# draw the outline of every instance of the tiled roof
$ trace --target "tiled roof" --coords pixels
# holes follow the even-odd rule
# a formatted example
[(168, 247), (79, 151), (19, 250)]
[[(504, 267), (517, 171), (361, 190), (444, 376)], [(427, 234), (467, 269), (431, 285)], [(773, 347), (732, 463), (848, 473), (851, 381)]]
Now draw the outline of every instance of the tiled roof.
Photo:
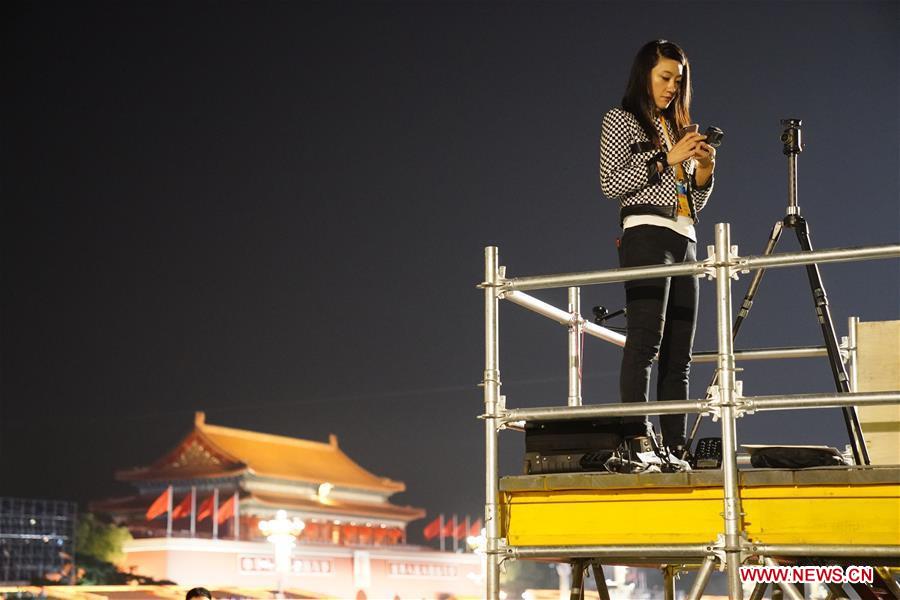
[(405, 490), (405, 483), (374, 475), (355, 462), (338, 447), (336, 436), (332, 435), (327, 443), (206, 424), (204, 413), (197, 412), (193, 429), (174, 450), (150, 466), (117, 472), (117, 479), (128, 481), (157, 481), (181, 479), (219, 477), (241, 473), (251, 473), (258, 476), (317, 484), (327, 482), (337, 486), (392, 493)]

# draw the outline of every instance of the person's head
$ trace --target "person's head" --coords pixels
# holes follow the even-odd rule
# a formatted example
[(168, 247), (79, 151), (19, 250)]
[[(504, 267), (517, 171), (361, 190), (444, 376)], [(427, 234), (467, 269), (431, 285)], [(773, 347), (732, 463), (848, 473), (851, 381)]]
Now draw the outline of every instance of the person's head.
[(661, 113), (674, 122), (678, 129), (690, 124), (690, 106), (692, 90), (691, 86), (689, 61), (684, 51), (675, 43), (660, 39), (645, 44), (638, 52), (633, 62), (625, 94), (622, 101), (622, 107), (636, 115), (650, 138), (655, 143), (660, 143), (651, 122)]
[(197, 587), (188, 591), (186, 595), (185, 600), (213, 600), (212, 597), (211, 592), (205, 588), (201, 587)]

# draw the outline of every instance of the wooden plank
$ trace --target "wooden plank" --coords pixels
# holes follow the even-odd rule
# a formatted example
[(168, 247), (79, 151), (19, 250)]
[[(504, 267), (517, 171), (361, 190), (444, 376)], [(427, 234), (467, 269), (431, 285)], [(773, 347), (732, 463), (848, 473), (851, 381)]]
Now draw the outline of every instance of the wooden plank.
[[(857, 332), (857, 389), (861, 392), (891, 391), (900, 390), (900, 321), (882, 321), (878, 322), (860, 322)], [(858, 412), (864, 436), (866, 440), (872, 464), (900, 464), (900, 404), (870, 407), (859, 407)]]

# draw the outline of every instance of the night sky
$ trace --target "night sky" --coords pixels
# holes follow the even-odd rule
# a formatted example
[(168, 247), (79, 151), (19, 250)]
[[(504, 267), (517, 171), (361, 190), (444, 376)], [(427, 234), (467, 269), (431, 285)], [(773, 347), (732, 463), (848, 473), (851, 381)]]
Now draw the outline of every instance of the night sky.
[[(482, 361), (483, 357), (483, 246), (496, 244), (510, 276), (615, 268), (616, 207), (600, 193), (597, 172), (599, 128), (603, 113), (620, 101), (633, 55), (644, 42), (661, 36), (682, 44), (692, 61), (695, 122), (724, 128), (712, 200), (700, 216), (698, 254), (705, 258), (715, 222), (729, 222), (741, 254), (760, 254), (773, 223), (786, 214), (787, 166), (780, 140), (780, 118), (803, 118), (805, 150), (799, 159), (800, 201), (816, 249), (894, 243), (900, 238), (898, 191), (898, 4), (894, 2), (574, 2), (548, 3), (378, 2), (18, 2), (4, 3), (2, 33), (2, 217), (2, 430), (0, 494), (86, 501), (130, 493), (113, 479), (114, 470), (152, 462), (187, 434), (198, 409), (216, 424), (324, 441), (333, 431), (348, 454), (374, 473), (407, 482), (394, 501), (438, 512), (480, 515), (483, 509)], [(560, 405), (566, 402), (566, 329), (513, 305), (501, 304), (501, 374), (510, 407)], [(796, 268), (769, 271), (736, 347), (822, 344), (804, 271)], [(839, 337), (851, 314), (866, 320), (898, 319), (900, 290), (897, 260), (822, 266)], [(740, 443), (847, 443), (839, 410), (760, 414), (739, 421)], [(830, 371), (825, 359), (743, 363), (745, 394), (834, 391)], [(589, 337), (585, 350), (585, 403), (616, 402), (619, 349)], [(713, 286), (702, 283), (697, 350), (715, 349)], [(583, 308), (625, 304), (621, 283), (583, 289)], [(520, 472), (522, 434), (502, 434), (502, 470)], [(712, 366), (696, 366), (691, 397), (703, 394)], [(565, 308), (565, 291), (536, 292), (537, 296)], [(798, 249), (788, 230), (779, 250)], [(742, 297), (750, 278), (744, 275), (733, 290)], [(714, 435), (719, 425), (706, 424), (700, 435)], [(409, 530), (419, 540), (423, 520)]]

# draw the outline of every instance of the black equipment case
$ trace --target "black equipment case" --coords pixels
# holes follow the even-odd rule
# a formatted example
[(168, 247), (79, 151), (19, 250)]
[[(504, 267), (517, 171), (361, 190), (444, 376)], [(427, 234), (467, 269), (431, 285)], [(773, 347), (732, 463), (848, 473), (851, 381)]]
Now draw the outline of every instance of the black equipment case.
[(525, 474), (539, 474), (604, 470), (603, 463), (623, 442), (621, 418), (615, 417), (533, 422), (525, 422), (525, 453), (524, 470)]

